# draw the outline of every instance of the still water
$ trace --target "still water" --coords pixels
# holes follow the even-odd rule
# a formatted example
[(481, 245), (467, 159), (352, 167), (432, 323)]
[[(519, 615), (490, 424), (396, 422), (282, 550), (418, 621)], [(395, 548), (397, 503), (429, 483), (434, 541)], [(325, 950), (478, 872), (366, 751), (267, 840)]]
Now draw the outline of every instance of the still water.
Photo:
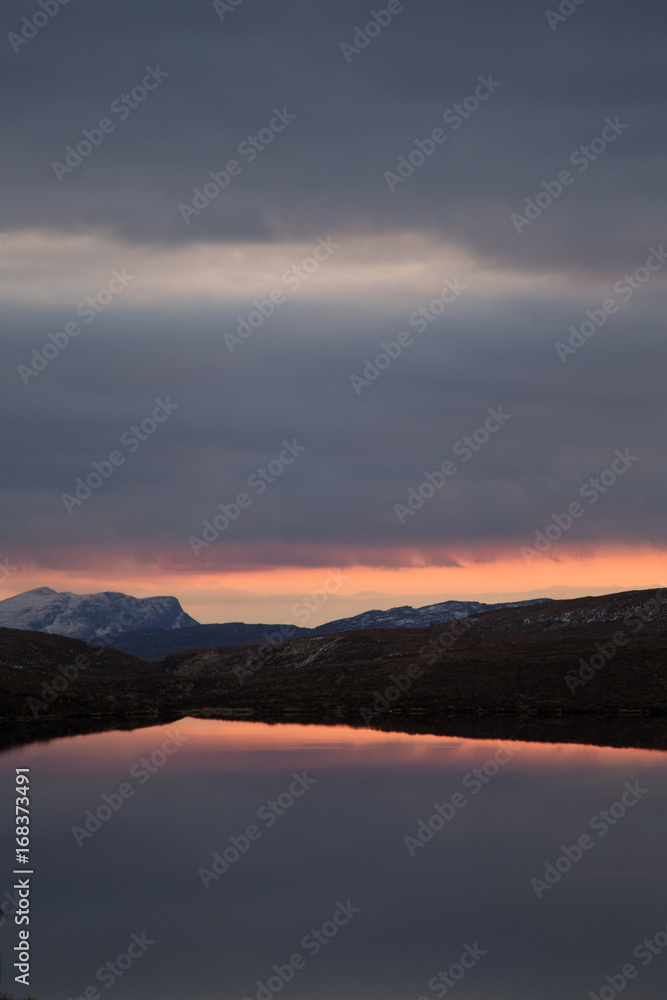
[(11, 912), (14, 859), (14, 771), (30, 768), (32, 821), (30, 923), (31, 987), (14, 984), (13, 951), (19, 929), (8, 915), (1, 926), (2, 988), (19, 998), (31, 994), (39, 1000), (243, 1000), (343, 1000), (415, 1000), (454, 996), (459, 1000), (613, 1000), (664, 1000), (667, 975), (667, 868), (665, 840), (667, 813), (667, 755), (658, 752), (415, 736), (335, 728), (196, 720), (166, 726), (61, 739), (9, 751), (0, 757), (2, 906)]

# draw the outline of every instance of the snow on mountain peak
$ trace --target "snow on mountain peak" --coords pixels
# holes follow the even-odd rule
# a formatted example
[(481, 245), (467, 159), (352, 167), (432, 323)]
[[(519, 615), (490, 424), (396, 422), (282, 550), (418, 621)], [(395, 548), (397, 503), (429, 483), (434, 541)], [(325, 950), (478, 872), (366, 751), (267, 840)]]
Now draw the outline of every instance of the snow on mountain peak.
[(200, 623), (184, 612), (176, 598), (169, 596), (138, 598), (118, 592), (108, 592), (80, 595), (67, 592), (57, 592), (46, 586), (0, 601), (0, 627), (47, 632), (85, 640), (110, 637), (120, 632), (146, 628), (174, 629), (194, 626)]

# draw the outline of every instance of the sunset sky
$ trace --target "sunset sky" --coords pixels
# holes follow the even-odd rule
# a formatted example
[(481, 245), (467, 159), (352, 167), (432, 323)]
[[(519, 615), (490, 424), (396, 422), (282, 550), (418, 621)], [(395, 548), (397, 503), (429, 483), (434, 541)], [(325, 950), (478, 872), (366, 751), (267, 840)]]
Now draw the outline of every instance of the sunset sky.
[(142, 597), (172, 593), (198, 621), (290, 621), (310, 626), (369, 609), (459, 599), (498, 601), (540, 596), (565, 597), (661, 586), (665, 572), (665, 335), (667, 255), (662, 5), (646, 0), (636, 9), (618, 0), (589, 0), (556, 18), (538, 0), (394, 0), (374, 5), (336, 0), (62, 3), (7, 0), (3, 8), (3, 204), (0, 267), (5, 355), (0, 396), (4, 439), (0, 599), (41, 585), (80, 593), (112, 589)]

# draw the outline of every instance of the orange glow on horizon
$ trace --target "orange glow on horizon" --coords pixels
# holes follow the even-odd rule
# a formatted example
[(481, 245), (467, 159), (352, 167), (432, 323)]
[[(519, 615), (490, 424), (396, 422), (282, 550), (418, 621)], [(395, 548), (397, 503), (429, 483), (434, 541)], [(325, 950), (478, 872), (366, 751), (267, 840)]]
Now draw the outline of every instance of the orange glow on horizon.
[(426, 565), (416, 552), (411, 564), (393, 566), (381, 563), (392, 553), (376, 550), (373, 565), (354, 565), (343, 559), (348, 554), (333, 548), (321, 554), (343, 558), (337, 565), (267, 566), (247, 564), (206, 572), (161, 561), (93, 556), (75, 569), (46, 568), (20, 570), (3, 582), (0, 599), (40, 586), (80, 593), (115, 590), (141, 597), (171, 594), (178, 598), (186, 611), (201, 623), (232, 621), (291, 623), (310, 627), (374, 608), (384, 609), (401, 604), (422, 605), (447, 600), (479, 600), (487, 603), (543, 597), (565, 598), (661, 587), (667, 577), (667, 551), (653, 548), (604, 548), (582, 554), (575, 549), (555, 545), (552, 551), (528, 564), (515, 549), (503, 552), (480, 548), (455, 557), (460, 565)]

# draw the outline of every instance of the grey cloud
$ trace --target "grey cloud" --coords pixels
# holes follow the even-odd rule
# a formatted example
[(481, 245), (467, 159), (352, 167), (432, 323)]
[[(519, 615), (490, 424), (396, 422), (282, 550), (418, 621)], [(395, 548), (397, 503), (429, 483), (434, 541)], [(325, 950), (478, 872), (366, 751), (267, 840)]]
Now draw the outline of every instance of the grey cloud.
[[(557, 272), (569, 278), (566, 291), (490, 295), (475, 292), (422, 336), (358, 397), (348, 378), (403, 328), (409, 310), (360, 292), (348, 300), (291, 300), (231, 356), (219, 335), (251, 307), (243, 300), (216, 311), (196, 299), (177, 307), (126, 305), (104, 316), (25, 387), (15, 370), (61, 321), (72, 316), (54, 288), (54, 309), (4, 307), (6, 365), (0, 397), (3, 426), (10, 428), (3, 465), (4, 551), (48, 561), (54, 545), (70, 546), (69, 565), (85, 545), (103, 552), (145, 546), (191, 558), (186, 538), (247, 486), (248, 477), (295, 437), (308, 448), (206, 554), (222, 566), (231, 551), (255, 561), (285, 560), (279, 546), (293, 546), (296, 560), (317, 560), (317, 545), (443, 548), (479, 543), (520, 545), (577, 495), (582, 482), (608, 467), (616, 449), (634, 448), (641, 460), (567, 534), (573, 542), (664, 542), (664, 295), (662, 274), (562, 365), (553, 346), (598, 303), (587, 291), (591, 274), (613, 282), (665, 239), (663, 66), (664, 7), (651, 0), (634, 9), (619, 0), (589, 0), (552, 33), (540, 1), (416, 0), (348, 65), (339, 48), (370, 15), (366, 2), (247, 0), (222, 23), (209, 3), (70, 2), (15, 55), (5, 36), (34, 8), (9, 0), (2, 11), (2, 79), (7, 97), (0, 130), (7, 153), (0, 171), (6, 196), (2, 230), (32, 226), (63, 233), (115, 234), (129, 244), (151, 244), (154, 250), (191, 241), (287, 241), (333, 234), (424, 232), (471, 249), (477, 258), (514, 273)], [(499, 405), (513, 417), (431, 501), (401, 526), (393, 508)], [(60, 498), (167, 394), (181, 407), (69, 517)], [(277, 106), (298, 116), (202, 213), (186, 225), (177, 206), (234, 156), (242, 139), (268, 124)], [(503, 85), (393, 194), (382, 175), (442, 122), (442, 111), (461, 100), (489, 73)], [(169, 76), (60, 184), (50, 165), (108, 114), (112, 102), (158, 64)], [(522, 234), (509, 218), (567, 165), (571, 152), (600, 134), (607, 116), (630, 125)], [(398, 289), (391, 301), (408, 301), (408, 290)]]
[[(220, 23), (211, 5), (122, 3), (68, 6), (16, 55), (8, 50), (3, 72), (8, 101), (2, 136), (9, 153), (3, 171), (8, 198), (6, 226), (41, 225), (75, 231), (104, 226), (131, 240), (259, 240), (294, 234), (312, 236), (332, 227), (352, 232), (420, 228), (460, 240), (483, 256), (532, 267), (590, 268), (614, 265), (643, 250), (664, 231), (665, 140), (661, 123), (663, 7), (649, 1), (632, 10), (622, 3), (589, 1), (553, 33), (539, 3), (439, 3), (415, 0), (347, 66), (339, 47), (369, 15), (366, 3), (341, 4), (326, 0), (314, 7), (302, 0), (279, 5), (249, 0)], [(236, 154), (239, 142), (268, 123), (274, 107), (287, 106), (298, 118), (189, 227), (183, 224), (177, 206)], [(109, 112), (110, 101), (142, 79), (145, 66), (159, 64), (171, 75), (115, 131), (60, 185), (49, 165)], [(442, 111), (471, 92), (480, 76), (492, 73), (503, 85), (407, 182), (391, 194), (382, 175), (441, 123)], [(619, 116), (631, 127), (520, 237), (509, 217), (568, 165), (569, 154), (598, 135), (607, 116)], [(26, 11), (25, 4), (7, 3), (3, 17), (5, 31), (13, 30)]]
[[(26, 388), (16, 379), (2, 397), (3, 421), (16, 428), (10, 442), (4, 500), (15, 522), (4, 543), (31, 549), (54, 538), (73, 544), (109, 544), (115, 538), (185, 550), (187, 537), (245, 489), (254, 501), (219, 543), (221, 561), (227, 544), (253, 546), (259, 560), (263, 543), (449, 547), (478, 542), (522, 544), (579, 495), (580, 485), (610, 466), (616, 449), (629, 449), (641, 459), (572, 529), (568, 541), (664, 542), (663, 346), (652, 300), (589, 340), (579, 354), (562, 366), (552, 346), (571, 320), (570, 303), (548, 303), (527, 312), (511, 302), (487, 311), (472, 303), (455, 319), (435, 324), (357, 397), (348, 378), (400, 330), (403, 316), (381, 315), (362, 326), (345, 307), (330, 316), (319, 340), (312, 342), (311, 327), (322, 322), (315, 307), (287, 310), (231, 356), (218, 337), (219, 316), (186, 337), (187, 314), (154, 317), (154, 329), (133, 326), (75, 344)], [(402, 526), (393, 509), (448, 457), (460, 468), (450, 483)], [(69, 517), (60, 498), (119, 446), (126, 461)], [(259, 497), (248, 490), (248, 477), (279, 454), (283, 439), (295, 439), (308, 450)], [(133, 452), (121, 446), (121, 435), (151, 413), (155, 399), (169, 396), (180, 408)], [(452, 454), (453, 445), (483, 425), (489, 410), (500, 407), (512, 417), (467, 463)], [(19, 357), (30, 335), (17, 332), (12, 344)]]

